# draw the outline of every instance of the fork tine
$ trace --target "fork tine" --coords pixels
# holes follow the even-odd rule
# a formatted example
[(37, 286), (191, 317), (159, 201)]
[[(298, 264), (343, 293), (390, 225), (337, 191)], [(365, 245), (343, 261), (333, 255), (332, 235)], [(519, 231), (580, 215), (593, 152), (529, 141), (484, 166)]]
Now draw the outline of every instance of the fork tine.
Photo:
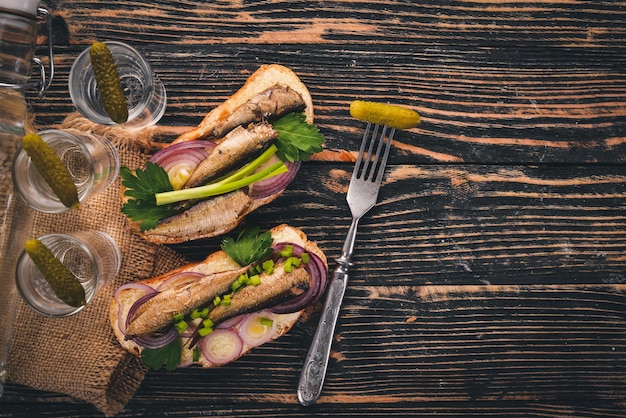
[[(396, 129), (392, 128), (389, 133), (387, 137), (387, 141), (385, 145), (385, 149), (383, 157), (378, 161), (380, 161), (379, 166), (380, 167), (375, 181), (376, 183), (380, 184), (385, 170), (386, 164), (389, 154), (390, 149), (394, 134)], [(385, 139), (385, 132), (387, 127), (385, 125), (385, 129), (381, 135), (381, 139), (380, 146), (381, 146)], [(378, 153), (377, 156), (378, 158)]]
[(370, 122), (368, 123), (365, 130), (355, 165), (352, 175), (352, 179), (358, 179), (364, 171), (364, 168), (361, 167), (363, 161), (365, 161), (365, 168), (368, 163), (368, 159), (364, 158), (365, 154), (365, 149), (368, 143), (369, 134), (372, 127)]
[(387, 136), (388, 127), (383, 125), (379, 135), (381, 125), (375, 125), (372, 130), (371, 123), (368, 123), (365, 132), (355, 166), (352, 178), (356, 180), (360, 179), (368, 182), (380, 184), (381, 183), (389, 153), (391, 143), (396, 129), (392, 128)]
[(384, 144), (385, 146), (385, 139), (387, 130), (387, 126), (383, 126), (383, 128), (379, 138), (378, 136), (378, 130), (379, 126), (377, 124), (377, 128), (372, 138), (372, 144), (377, 143), (377, 147), (376, 152), (372, 160), (372, 166), (366, 180), (372, 182), (378, 182), (378, 178), (382, 178), (382, 174), (384, 171), (385, 161), (384, 159), (380, 159), (380, 155)]

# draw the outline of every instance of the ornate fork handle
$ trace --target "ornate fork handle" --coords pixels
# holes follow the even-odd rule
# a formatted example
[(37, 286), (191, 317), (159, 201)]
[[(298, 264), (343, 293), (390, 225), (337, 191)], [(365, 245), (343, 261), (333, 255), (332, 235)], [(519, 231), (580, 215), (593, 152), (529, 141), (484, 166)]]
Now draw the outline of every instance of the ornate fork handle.
[(325, 377), (334, 333), (341, 305), (346, 289), (349, 276), (348, 271), (352, 265), (351, 261), (359, 218), (353, 218), (343, 249), (341, 257), (336, 260), (338, 265), (333, 274), (327, 293), (326, 299), (319, 323), (310, 348), (304, 363), (297, 392), (299, 402), (304, 406), (312, 405), (320, 395)]

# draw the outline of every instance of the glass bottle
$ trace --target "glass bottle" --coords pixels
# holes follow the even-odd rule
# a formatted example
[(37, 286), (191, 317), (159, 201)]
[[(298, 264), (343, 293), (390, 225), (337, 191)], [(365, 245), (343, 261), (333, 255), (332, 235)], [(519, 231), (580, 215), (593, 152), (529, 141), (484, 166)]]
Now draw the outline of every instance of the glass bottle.
[[(27, 89), (36, 88), (39, 92), (39, 97), (43, 97), (53, 77), (52, 35), (51, 17), (46, 9), (39, 7), (39, 0), (3, 0), (0, 6), (0, 397), (5, 385), (9, 351), (17, 301), (15, 278), (16, 261), (24, 245), (32, 230), (34, 219), (34, 211), (14, 192), (11, 171), (14, 157), (23, 137), (28, 114), (25, 93)], [(35, 57), (38, 18), (47, 21), (49, 58), (48, 75), (41, 60)], [(32, 66), (38, 67), (39, 78), (37, 82), (31, 82)]]

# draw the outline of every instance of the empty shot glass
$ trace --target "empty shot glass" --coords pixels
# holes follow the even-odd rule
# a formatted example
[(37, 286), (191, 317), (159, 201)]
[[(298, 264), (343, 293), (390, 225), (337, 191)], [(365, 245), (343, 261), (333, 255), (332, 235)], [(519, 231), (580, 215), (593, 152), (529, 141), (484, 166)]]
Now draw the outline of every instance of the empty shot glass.
[[(112, 41), (105, 42), (111, 52), (114, 59), (128, 106), (129, 113), (127, 122), (122, 125), (128, 127), (143, 127), (155, 125), (161, 118), (165, 111), (167, 99), (166, 91), (163, 84), (155, 75), (150, 65), (136, 49), (124, 43)], [(73, 64), (69, 76), (69, 93), (76, 108), (85, 118), (102, 125), (114, 125), (115, 123), (107, 114), (101, 101), (94, 73), (92, 69), (89, 47), (78, 56)]]
[[(55, 129), (38, 132), (41, 137), (55, 152), (67, 167), (77, 188), (80, 203), (112, 184), (118, 176), (120, 165), (118, 152), (114, 145), (105, 138), (94, 134), (84, 133), (78, 133)], [(17, 153), (13, 166), (13, 180), (15, 187), (29, 205), (42, 212), (49, 213), (60, 213), (70, 210), (60, 200), (39, 172), (26, 152), (22, 149)]]
[[(117, 275), (121, 266), (121, 253), (116, 243), (108, 234), (98, 231), (80, 231), (66, 234), (50, 234), (42, 236), (38, 239), (50, 249), (55, 256), (76, 276), (85, 290), (85, 297), (87, 305), (91, 302), (97, 293), (101, 289)], [(69, 305), (58, 298), (38, 268), (27, 253), (23, 252), (19, 257), (16, 270), (16, 282), (19, 293), (25, 302), (35, 311), (45, 316), (62, 317), (72, 315), (82, 310), (86, 305), (75, 307)]]

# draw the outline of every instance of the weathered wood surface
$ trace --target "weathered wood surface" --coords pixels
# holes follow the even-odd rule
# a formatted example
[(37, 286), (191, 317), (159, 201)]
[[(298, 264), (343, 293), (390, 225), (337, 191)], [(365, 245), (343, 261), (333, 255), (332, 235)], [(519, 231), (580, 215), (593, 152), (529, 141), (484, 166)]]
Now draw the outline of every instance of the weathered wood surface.
[[(94, 39), (131, 41), (146, 54), (169, 92), (168, 110), (159, 127), (163, 141), (199, 121), (208, 110), (230, 95), (260, 63), (278, 62), (293, 68), (310, 88), (316, 104), (317, 122), (327, 138), (327, 152), (304, 166), (302, 173), (280, 199), (250, 216), (247, 221), (269, 227), (284, 221), (303, 228), (332, 258), (337, 257), (350, 220), (344, 197), (352, 165), (339, 159), (357, 148), (364, 124), (349, 118), (348, 103), (355, 98), (388, 101), (416, 108), (424, 118), (419, 128), (397, 134), (379, 203), (361, 223), (352, 275), (342, 310), (323, 396), (314, 407), (300, 408), (294, 395), (300, 369), (319, 316), (315, 309), (286, 336), (221, 369), (151, 372), (121, 416), (409, 416), (624, 416), (626, 398), (626, 3), (617, 1), (457, 1), (425, 2), (152, 1), (45, 1), (54, 16), (57, 74), (53, 88), (44, 101), (31, 100), (37, 124), (54, 126), (73, 110), (66, 87), (71, 61)], [(0, 403), (0, 416), (100, 416), (96, 409), (62, 395), (9, 385)], [(175, 247), (193, 260), (218, 243), (217, 239)]]

